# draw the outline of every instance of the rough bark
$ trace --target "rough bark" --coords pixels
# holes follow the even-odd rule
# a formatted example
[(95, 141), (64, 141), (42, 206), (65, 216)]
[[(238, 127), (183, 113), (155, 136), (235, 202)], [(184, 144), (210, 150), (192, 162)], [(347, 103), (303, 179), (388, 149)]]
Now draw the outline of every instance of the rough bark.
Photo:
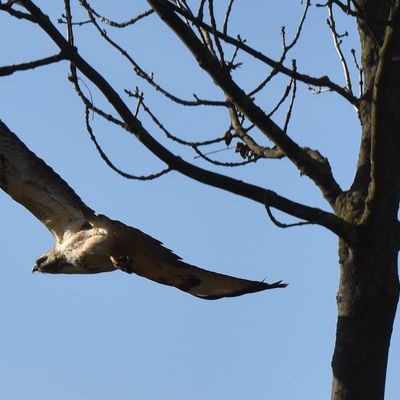
[(357, 243), (350, 245), (340, 239), (339, 254), (341, 277), (337, 298), (338, 312), (336, 343), (332, 363), (333, 373), (332, 400), (383, 400), (387, 363), (391, 335), (399, 296), (398, 268), (397, 263), (399, 246), (397, 213), (399, 204), (400, 138), (400, 41), (399, 28), (400, 2), (366, 0), (357, 2), (364, 17), (358, 21), (362, 51), (362, 64), (364, 73), (365, 91), (360, 103), (359, 114), (362, 130), (362, 137), (357, 172), (351, 191), (342, 196), (337, 208), (343, 218), (358, 225), (361, 231)]
[(397, 246), (394, 240), (387, 242), (388, 235), (382, 233), (377, 241), (376, 235), (363, 237), (358, 245), (350, 247), (341, 240), (339, 252), (341, 268), (340, 286), (337, 297), (338, 311), (337, 334), (334, 354), (332, 363), (333, 373), (332, 399), (337, 400), (361, 399), (366, 400), (376, 400), (384, 398), (386, 368), (392, 328), (399, 296), (399, 286), (397, 274)]

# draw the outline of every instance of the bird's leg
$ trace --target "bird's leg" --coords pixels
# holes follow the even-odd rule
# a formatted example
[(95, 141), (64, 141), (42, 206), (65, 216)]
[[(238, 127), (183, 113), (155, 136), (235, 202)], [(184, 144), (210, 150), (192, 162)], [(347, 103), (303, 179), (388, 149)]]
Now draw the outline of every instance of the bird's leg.
[(129, 256), (114, 256), (110, 255), (110, 259), (115, 268), (127, 273), (133, 273), (133, 265)]

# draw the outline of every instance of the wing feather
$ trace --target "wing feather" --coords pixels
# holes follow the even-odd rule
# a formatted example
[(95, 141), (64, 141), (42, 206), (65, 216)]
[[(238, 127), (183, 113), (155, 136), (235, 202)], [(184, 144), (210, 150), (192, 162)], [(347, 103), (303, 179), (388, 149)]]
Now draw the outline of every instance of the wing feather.
[(110, 250), (110, 254), (114, 260), (122, 259), (122, 269), (127, 272), (136, 274), (159, 283), (172, 286), (198, 297), (211, 300), (226, 297), (233, 297), (269, 289), (286, 287), (287, 285), (281, 281), (270, 284), (262, 281), (255, 281), (233, 277), (199, 268), (184, 262), (170, 250), (164, 247), (162, 243), (137, 229), (128, 226), (118, 221), (114, 221), (103, 215), (95, 216), (94, 226), (105, 228), (113, 238)]
[(117, 267), (165, 285), (173, 286), (192, 295), (205, 299), (217, 299), (223, 297), (232, 297), (274, 288), (281, 288), (287, 286), (280, 281), (270, 284), (265, 282), (253, 281), (225, 275), (199, 268), (184, 262), (170, 250), (162, 246), (162, 243), (137, 229), (95, 213), (83, 203), (79, 197), (59, 175), (25, 146), (12, 131), (0, 120), (0, 187), (14, 199), (25, 207), (46, 225), (58, 241), (62, 241), (65, 231), (78, 232), (87, 221), (96, 229), (104, 229), (99, 254), (88, 254), (88, 256), (99, 256), (106, 264), (112, 262)]
[(79, 197), (59, 175), (41, 159), (28, 149), (24, 143), (0, 120), (0, 187), (16, 201), (20, 203), (39, 219), (52, 233), (58, 241), (62, 240), (63, 235), (66, 230), (77, 230), (87, 221), (86, 216), (94, 212), (85, 205)]

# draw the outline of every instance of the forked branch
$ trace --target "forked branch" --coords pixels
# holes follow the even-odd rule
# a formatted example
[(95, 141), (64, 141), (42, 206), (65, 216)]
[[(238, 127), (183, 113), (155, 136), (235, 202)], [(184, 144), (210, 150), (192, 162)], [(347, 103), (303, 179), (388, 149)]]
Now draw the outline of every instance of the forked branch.
[[(357, 108), (360, 100), (354, 96), (341, 86), (330, 80), (328, 76), (314, 77), (291, 69), (282, 65), (280, 61), (277, 61), (269, 57), (245, 43), (240, 37), (235, 38), (217, 30), (215, 33), (220, 39), (236, 48), (241, 50), (258, 60), (262, 62), (281, 73), (289, 77), (297, 80), (311, 86), (325, 88), (330, 91), (336, 92)], [(195, 17), (186, 13), (171, 2), (164, 0), (161, 4), (170, 8), (170, 10), (183, 17), (190, 20), (194, 25), (208, 32), (212, 33), (213, 31), (212, 27), (206, 23), (199, 17)]]
[(348, 242), (352, 242), (357, 239), (357, 228), (331, 213), (295, 202), (266, 189), (210, 171), (200, 168), (185, 161), (172, 153), (153, 138), (131, 111), (111, 85), (90, 65), (81, 57), (76, 48), (71, 46), (46, 15), (30, 0), (21, 0), (25, 7), (29, 11), (36, 22), (40, 26), (81, 73), (85, 75), (103, 94), (114, 108), (126, 125), (126, 129), (133, 133), (148, 149), (171, 168), (185, 175), (198, 181), (256, 201), (265, 205), (265, 199), (269, 200), (268, 205), (300, 219), (324, 226)]
[(176, 34), (192, 53), (201, 67), (210, 75), (213, 80), (223, 91), (226, 97), (239, 108), (242, 113), (268, 137), (296, 166), (302, 173), (312, 179), (320, 189), (326, 200), (334, 207), (336, 199), (341, 192), (341, 189), (333, 177), (331, 171), (328, 161), (317, 153), (313, 154), (311, 150), (305, 151), (296, 143), (259, 108), (249, 96), (234, 82), (229, 73), (207, 49), (193, 32), (175, 13), (169, 2), (164, 0), (148, 0), (148, 2), (160, 17)]

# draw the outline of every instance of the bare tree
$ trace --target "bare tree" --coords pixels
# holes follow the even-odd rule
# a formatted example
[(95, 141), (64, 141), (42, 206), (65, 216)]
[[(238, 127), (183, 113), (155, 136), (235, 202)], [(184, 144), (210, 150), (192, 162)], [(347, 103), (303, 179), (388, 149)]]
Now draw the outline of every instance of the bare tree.
[[(30, 0), (0, 2), (0, 10), (15, 18), (36, 24), (60, 49), (55, 55), (21, 64), (0, 67), (1, 76), (59, 62), (70, 62), (69, 79), (84, 105), (86, 127), (100, 155), (113, 170), (129, 179), (153, 179), (174, 170), (190, 178), (258, 202), (265, 208), (272, 223), (282, 228), (306, 224), (317, 224), (329, 230), (339, 238), (340, 283), (337, 297), (338, 315), (336, 341), (332, 364), (333, 374), (332, 399), (383, 399), (389, 345), (399, 294), (397, 262), (400, 240), (400, 228), (397, 216), (400, 191), (400, 134), (400, 0), (330, 0), (314, 5), (326, 10), (327, 21), (344, 75), (344, 84), (337, 83), (326, 75), (314, 76), (299, 70), (295, 59), (287, 60), (299, 42), (312, 6), (310, 1), (303, 1), (303, 12), (292, 37), (288, 39), (285, 28), (281, 30), (282, 52), (276, 60), (250, 45), (240, 33), (230, 34), (230, 23), (236, 4), (234, 0), (228, 1), (225, 9), (212, 0), (147, 0), (148, 9), (124, 22), (117, 22), (104, 15), (86, 0), (79, 0), (74, 6), (74, 17), (69, 0), (64, 0), (65, 11), (57, 22), (66, 28), (66, 33)], [(317, 150), (299, 145), (293, 138), (289, 127), (299, 87), (315, 93), (331, 92), (353, 107), (357, 112), (361, 128), (359, 155), (353, 182), (347, 190), (343, 190), (335, 179), (328, 159)], [(168, 129), (168, 121), (162, 121), (139, 88), (126, 88), (124, 98), (81, 53), (75, 36), (83, 26), (88, 25), (132, 67), (134, 74), (179, 107), (195, 107), (215, 109), (227, 116), (229, 122), (224, 133), (211, 139), (183, 139)], [(128, 32), (136, 23), (145, 23), (150, 19), (158, 18), (171, 29), (223, 95), (216, 99), (205, 99), (196, 94), (190, 99), (180, 97), (164, 87), (153, 74), (145, 70), (131, 53), (114, 39), (112, 30)], [(314, 183), (330, 207), (330, 212), (291, 200), (268, 189), (199, 167), (166, 148), (142, 122), (144, 118), (164, 133), (170, 141), (193, 150), (198, 157), (218, 167), (237, 167), (272, 159), (289, 159), (300, 172)], [(146, 176), (134, 176), (119, 169), (108, 157), (97, 141), (91, 123), (91, 112), (135, 136), (143, 145), (166, 165), (162, 171)], [(267, 72), (255, 87), (248, 89), (236, 77), (243, 59), (251, 60), (264, 66)], [(344, 35), (336, 24), (344, 15), (358, 29), (362, 55), (359, 61), (355, 49), (348, 53), (344, 48)], [(279, 77), (286, 82), (274, 105), (266, 111), (260, 100), (266, 89)], [(111, 112), (97, 105), (84, 84), (96, 87), (112, 107)], [(272, 208), (302, 220), (291, 225), (280, 222), (273, 214)], [(227, 145), (232, 158), (228, 160), (215, 150)], [(275, 116), (285, 106), (286, 110), (281, 124), (274, 122)], [(136, 102), (135, 111), (130, 104), (133, 98)]]

